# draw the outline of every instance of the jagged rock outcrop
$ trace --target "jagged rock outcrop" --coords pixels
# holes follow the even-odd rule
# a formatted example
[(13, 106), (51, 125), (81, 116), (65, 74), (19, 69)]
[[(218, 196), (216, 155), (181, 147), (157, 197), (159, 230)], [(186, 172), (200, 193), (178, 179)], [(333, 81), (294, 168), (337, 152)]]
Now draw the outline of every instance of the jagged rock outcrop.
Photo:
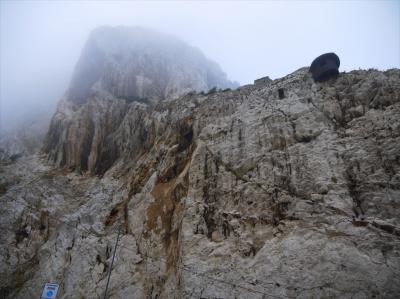
[(0, 276), (1, 294), (7, 298), (28, 298), (37, 296), (44, 281), (60, 282), (60, 298), (99, 298), (103, 295), (118, 227), (123, 228), (110, 285), (109, 298), (396, 298), (400, 291), (400, 71), (395, 69), (382, 72), (374, 70), (341, 73), (338, 78), (315, 84), (307, 69), (301, 69), (283, 78), (210, 94), (190, 94), (177, 99), (156, 104), (134, 102), (128, 103), (101, 89), (78, 107), (68, 99), (62, 102), (51, 126), (45, 148), (54, 164), (47, 165), (37, 158), (2, 167), (7, 184), (1, 198), (1, 245)]
[[(147, 124), (141, 127), (135, 125), (141, 125), (141, 120), (148, 113), (142, 107), (155, 106), (159, 101), (175, 99), (185, 94), (206, 91), (212, 88), (221, 88), (234, 87), (236, 83), (230, 82), (217, 64), (209, 60), (198, 50), (187, 45), (174, 37), (138, 27), (101, 27), (92, 32), (78, 63), (69, 89), (61, 101), (51, 123), (49, 133), (45, 141), (44, 152), (49, 153), (49, 158), (60, 166), (95, 173), (103, 173), (119, 156), (121, 151), (139, 152), (143, 144), (135, 142), (137, 138), (145, 138), (148, 130)], [(134, 135), (135, 138), (128, 140), (127, 135)], [(129, 132), (133, 128), (135, 133)]]

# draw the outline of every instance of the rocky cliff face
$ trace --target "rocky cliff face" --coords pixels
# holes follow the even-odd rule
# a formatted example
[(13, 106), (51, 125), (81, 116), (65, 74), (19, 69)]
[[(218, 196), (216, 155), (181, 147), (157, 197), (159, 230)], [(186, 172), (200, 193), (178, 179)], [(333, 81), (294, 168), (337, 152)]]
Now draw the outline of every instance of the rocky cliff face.
[(315, 83), (306, 69), (300, 69), (284, 78), (241, 87), (237, 90), (205, 94), (193, 94), (156, 104), (124, 101), (103, 89), (95, 90), (95, 94), (79, 105), (70, 100), (62, 101), (51, 125), (45, 148), (47, 155), (2, 166), (1, 245), (0, 276), (1, 294), (6, 298), (32, 298), (39, 295), (44, 282), (60, 282), (59, 298), (98, 298), (103, 296), (118, 230), (122, 231), (110, 283), (109, 298), (396, 298), (400, 291), (400, 71), (353, 71), (323, 83)]
[[(138, 27), (101, 27), (92, 32), (77, 65), (69, 90), (60, 102), (57, 112), (52, 120), (48, 136), (43, 149), (58, 166), (94, 173), (103, 173), (123, 154), (129, 152), (134, 155), (144, 149), (142, 144), (137, 143), (136, 139), (144, 139), (154, 128), (140, 122), (148, 118), (149, 108), (164, 100), (171, 100), (188, 93), (194, 93), (211, 89), (232, 87), (236, 85), (229, 81), (218, 65), (208, 59), (198, 50), (187, 45), (174, 37)], [(135, 139), (127, 138), (134, 135)]]

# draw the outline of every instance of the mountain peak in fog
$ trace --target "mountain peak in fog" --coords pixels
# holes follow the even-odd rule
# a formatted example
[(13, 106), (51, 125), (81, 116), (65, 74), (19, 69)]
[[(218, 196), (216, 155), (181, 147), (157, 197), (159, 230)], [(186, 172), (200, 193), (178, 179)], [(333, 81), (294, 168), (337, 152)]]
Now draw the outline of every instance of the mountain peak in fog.
[(234, 86), (232, 82), (228, 80), (226, 75), (216, 63), (210, 60), (199, 50), (171, 35), (164, 34), (148, 28), (119, 26), (117, 27), (100, 27), (92, 31), (85, 46), (75, 69), (69, 90), (69, 99), (75, 103), (80, 104), (84, 103), (94, 90), (100, 89), (109, 93), (115, 97), (130, 100), (144, 100), (157, 101), (177, 97), (191, 90), (199, 91), (208, 90), (213, 87), (224, 88)]

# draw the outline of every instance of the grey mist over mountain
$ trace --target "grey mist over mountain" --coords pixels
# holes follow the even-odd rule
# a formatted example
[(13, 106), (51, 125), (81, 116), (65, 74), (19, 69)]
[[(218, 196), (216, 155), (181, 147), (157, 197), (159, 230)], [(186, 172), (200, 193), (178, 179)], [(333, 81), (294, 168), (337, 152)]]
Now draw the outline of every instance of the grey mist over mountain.
[(75, 103), (81, 104), (86, 101), (94, 88), (105, 90), (113, 96), (131, 101), (136, 100), (156, 102), (162, 100), (173, 99), (191, 91), (207, 91), (212, 88), (230, 88), (238, 86), (227, 79), (226, 75), (216, 63), (206, 58), (204, 54), (199, 50), (170, 35), (162, 34), (156, 31), (139, 27), (100, 27), (92, 32), (85, 46), (74, 73), (68, 95), (69, 99)]
[(90, 33), (99, 26), (139, 26), (156, 29), (160, 32), (174, 35), (203, 52), (205, 56), (218, 63), (231, 80), (239, 81), (241, 85), (252, 83), (254, 79), (268, 75), (273, 79), (281, 77), (303, 66), (309, 65), (314, 58), (322, 53), (334, 51), (341, 59), (341, 70), (349, 71), (360, 68), (375, 68), (381, 70), (400, 66), (400, 3), (396, 1), (343, 1), (337, 2), (317, 1), (224, 1), (218, 2), (171, 1), (0, 1), (0, 134), (22, 125), (28, 129), (34, 121), (49, 119), (56, 109), (56, 104), (70, 85), (73, 72)]
[[(398, 2), (264, 2), (124, 2), (19, 2), (1, 2), (1, 95), (6, 123), (19, 129), (0, 140), (0, 298), (9, 299), (39, 298), (46, 281), (59, 284), (57, 298), (161, 299), (224, 298), (397, 298), (400, 291), (400, 114), (399, 24)], [(243, 84), (237, 88), (233, 79)]]
[[(198, 49), (189, 45), (175, 36), (162, 33), (155, 30), (141, 27), (115, 26), (103, 26), (92, 30), (74, 70), (70, 84), (61, 98), (61, 106), (66, 102), (70, 104), (79, 105), (86, 103), (89, 99), (97, 96), (121, 99), (129, 103), (134, 101), (155, 104), (161, 101), (172, 100), (191, 92), (206, 92), (211, 89), (222, 89), (239, 87), (239, 83), (230, 81), (217, 63), (209, 59)], [(0, 134), (0, 148), (8, 154), (2, 154), (2, 158), (23, 154), (31, 154), (39, 149), (49, 124), (51, 115), (53, 114), (54, 104), (48, 103), (47, 107), (40, 106), (32, 108), (29, 112), (25, 113), (22, 119), (11, 125), (9, 132), (5, 131)]]

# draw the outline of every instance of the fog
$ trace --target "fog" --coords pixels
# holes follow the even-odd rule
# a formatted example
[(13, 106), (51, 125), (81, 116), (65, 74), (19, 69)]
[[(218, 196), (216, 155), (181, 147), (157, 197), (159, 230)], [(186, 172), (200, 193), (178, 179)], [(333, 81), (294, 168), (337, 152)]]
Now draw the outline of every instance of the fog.
[(1, 67), (0, 88), (1, 106), (0, 133), (20, 124), (25, 120), (52, 114), (56, 104), (68, 86), (73, 70), (85, 42), (91, 30), (102, 25), (120, 25), (149, 27), (178, 37), (201, 50), (208, 57), (219, 63), (230, 79), (245, 84), (252, 83), (254, 79), (268, 75), (272, 78), (281, 77), (303, 66), (308, 66), (315, 57), (323, 53), (333, 51), (341, 58), (341, 71), (374, 68), (382, 70), (400, 66), (400, 1), (370, 1), (248, 2), (231, 1), (215, 2), (169, 2), (65, 1), (44, 2), (34, 1), (1, 1), (1, 38), (0, 57)]

